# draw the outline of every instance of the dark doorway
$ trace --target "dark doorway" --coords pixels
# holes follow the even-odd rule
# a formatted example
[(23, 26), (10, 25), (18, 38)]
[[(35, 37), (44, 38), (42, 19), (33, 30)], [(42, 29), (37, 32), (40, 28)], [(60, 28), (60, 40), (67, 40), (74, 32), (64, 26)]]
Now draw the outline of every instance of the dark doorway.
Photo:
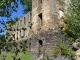
[(39, 45), (41, 45), (42, 47), (43, 44), (42, 40), (39, 40)]
[(38, 41), (39, 45), (39, 55), (43, 53), (43, 41), (41, 40)]

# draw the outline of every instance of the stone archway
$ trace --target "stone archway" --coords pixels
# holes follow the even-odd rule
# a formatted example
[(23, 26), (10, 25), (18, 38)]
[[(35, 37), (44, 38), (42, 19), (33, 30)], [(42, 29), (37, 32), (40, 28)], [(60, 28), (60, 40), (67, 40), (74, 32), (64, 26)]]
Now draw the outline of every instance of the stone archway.
[(39, 51), (39, 55), (43, 53), (43, 42), (44, 41), (40, 40), (38, 42), (39, 46), (38, 44)]

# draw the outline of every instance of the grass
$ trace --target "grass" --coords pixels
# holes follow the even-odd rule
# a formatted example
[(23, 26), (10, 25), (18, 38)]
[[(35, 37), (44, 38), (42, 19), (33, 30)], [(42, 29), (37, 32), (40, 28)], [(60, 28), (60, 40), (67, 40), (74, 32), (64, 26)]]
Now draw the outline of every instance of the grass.
[[(19, 57), (21, 60), (33, 60), (30, 55), (31, 54), (25, 53), (27, 54), (24, 54), (20, 52), (19, 54), (18, 52), (17, 58), (16, 56), (17, 60), (18, 60)], [(4, 57), (2, 56), (6, 56), (5, 59), (6, 60), (13, 60), (13, 57), (11, 56), (15, 56), (15, 54), (10, 52), (6, 54), (1, 54), (0, 56), (0, 60), (4, 60)]]

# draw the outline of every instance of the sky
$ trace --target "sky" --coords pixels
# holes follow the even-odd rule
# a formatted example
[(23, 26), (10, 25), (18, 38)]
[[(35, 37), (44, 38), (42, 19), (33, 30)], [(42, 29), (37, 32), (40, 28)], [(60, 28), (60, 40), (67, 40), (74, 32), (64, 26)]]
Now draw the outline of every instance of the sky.
[[(20, 18), (21, 16), (25, 16), (25, 14), (23, 14), (23, 8), (21, 4), (19, 2), (18, 5), (18, 11), (17, 12), (13, 12), (11, 17), (12, 17), (13, 20), (15, 16), (16, 17)], [(0, 21), (2, 18), (5, 22), (6, 23), (7, 22), (7, 18), (6, 17), (4, 18), (5, 17), (0, 17)], [(6, 32), (5, 28), (3, 33), (0, 33), (1, 34), (5, 34)], [(3, 27), (1, 24), (0, 27), (4, 28)]]

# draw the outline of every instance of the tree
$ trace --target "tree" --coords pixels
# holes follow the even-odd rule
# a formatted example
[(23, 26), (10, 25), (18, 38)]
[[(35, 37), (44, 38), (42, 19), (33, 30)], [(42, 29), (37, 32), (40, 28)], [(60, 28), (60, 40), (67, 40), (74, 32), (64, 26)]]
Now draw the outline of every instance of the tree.
[(0, 55), (1, 53), (1, 49), (3, 49), (6, 44), (6, 42), (5, 35), (0, 35)]
[(32, 0), (20, 0), (20, 1), (24, 8), (24, 13), (28, 13), (27, 12), (32, 10)]
[[(8, 17), (9, 18), (13, 12), (17, 12), (18, 4), (19, 0), (0, 0), (0, 16), (3, 17)], [(23, 8), (27, 10), (25, 11), (30, 11), (32, 6), (31, 2), (33, 1), (31, 0), (20, 0), (20, 3), (25, 7)], [(26, 8), (26, 6), (27, 6), (27, 7)]]
[(65, 33), (66, 31), (67, 35), (75, 39), (80, 37), (80, 1), (78, 0), (70, 0), (70, 3), (68, 8), (67, 9), (67, 13), (66, 11), (64, 19), (66, 23), (64, 29), (65, 27)]
[[(0, 17), (4, 17), (11, 18), (11, 16), (13, 12), (17, 12), (18, 7), (18, 3), (19, 1), (24, 8), (24, 11), (22, 12), (27, 13), (29, 11), (31, 11), (32, 4), (32, 0), (0, 0)], [(5, 24), (5, 20), (1, 19), (3, 20), (0, 20), (0, 24), (4, 26), (2, 27), (5, 28), (6, 22)], [(0, 32), (3, 32), (3, 30), (0, 26)], [(12, 22), (12, 19), (10, 19), (7, 21), (11, 20)]]

